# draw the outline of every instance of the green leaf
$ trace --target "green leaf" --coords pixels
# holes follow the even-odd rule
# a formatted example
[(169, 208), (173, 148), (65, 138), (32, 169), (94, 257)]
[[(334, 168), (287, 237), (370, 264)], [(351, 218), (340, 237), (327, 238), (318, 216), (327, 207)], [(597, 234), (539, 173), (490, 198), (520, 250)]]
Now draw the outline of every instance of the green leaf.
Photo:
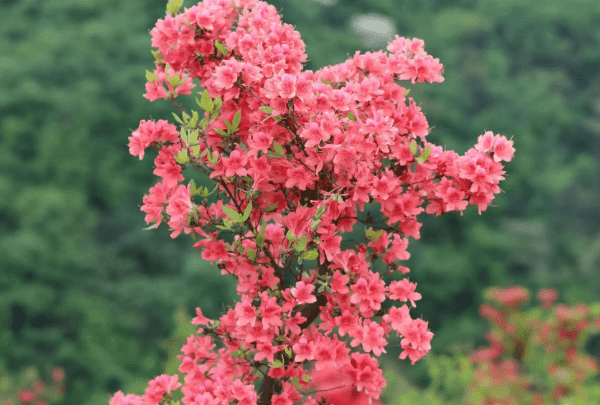
[(216, 132), (222, 136), (226, 137), (230, 135), (231, 134), (227, 133), (221, 129), (219, 128), (213, 127), (213, 128), (215, 131)]
[(180, 73), (178, 72), (176, 72), (174, 76), (170, 77), (172, 76), (167, 75), (167, 79), (170, 84), (175, 88), (179, 86), (183, 83), (183, 79), (180, 78)]
[(286, 234), (286, 238), (291, 242), (295, 241), (297, 239), (293, 233), (289, 230), (288, 230)]
[(250, 248), (248, 248), (247, 253), (249, 259), (253, 261), (256, 259), (256, 251), (254, 249)]
[(238, 212), (231, 208), (226, 206), (222, 206), (222, 209), (225, 214), (234, 222), (240, 222), (241, 218), (241, 216)]
[(222, 55), (226, 56), (228, 52), (227, 50), (221, 42), (217, 40), (215, 40), (215, 47)]
[(211, 154), (208, 154), (207, 157), (211, 165), (215, 165), (217, 162), (219, 155), (217, 151), (215, 151)]
[(183, 0), (169, 0), (168, 4), (167, 5), (167, 10), (170, 14), (174, 14), (180, 9), (183, 4)]
[(201, 99), (199, 103), (198, 103), (200, 107), (204, 110), (208, 112), (212, 112), (213, 111), (215, 106), (213, 101), (210, 97), (209, 93), (205, 90), (201, 95)]
[(162, 62), (162, 55), (159, 54), (153, 50), (151, 52), (155, 59), (160, 63)]
[(263, 113), (271, 115), (273, 111), (273, 108), (269, 106), (261, 106), (260, 109)]
[(182, 125), (184, 125), (184, 122), (182, 120), (177, 114), (173, 113), (172, 114), (173, 116), (176, 121)]
[(315, 219), (318, 219), (323, 215), (327, 208), (325, 205), (323, 205), (317, 209), (315, 216)]
[(242, 223), (246, 221), (249, 217), (251, 213), (252, 209), (252, 201), (249, 201), (248, 204), (245, 209), (241, 220)]
[(380, 230), (371, 235), (371, 240), (375, 241), (379, 239), (383, 233), (383, 230)]
[(199, 132), (197, 129), (195, 130), (189, 134), (189, 138), (188, 139), (190, 144), (194, 144), (198, 142)]
[(265, 211), (268, 212), (274, 211), (277, 207), (278, 206), (278, 202), (275, 203), (265, 208)]
[(283, 367), (284, 363), (279, 360), (277, 360), (269, 364), (270, 367), (276, 368)]
[(410, 149), (411, 154), (415, 155), (417, 151), (417, 146), (414, 140), (412, 140), (409, 146), (409, 151)]
[(198, 190), (194, 180), (193, 179), (189, 182), (190, 188), (190, 195), (193, 196), (198, 193)]
[(200, 127), (202, 131), (205, 131), (209, 121), (208, 117), (204, 117), (200, 123)]
[(148, 230), (157, 229), (157, 225), (155, 223), (150, 226), (146, 228), (142, 228), (142, 230)]
[(285, 353), (288, 357), (291, 357), (292, 353), (292, 351), (290, 347), (289, 346), (284, 349)]
[(296, 244), (295, 249), (297, 252), (301, 252), (305, 250), (307, 245), (307, 235), (303, 235), (298, 241), (297, 246)]
[(308, 383), (310, 381), (310, 377), (309, 375), (305, 375), (302, 377), (303, 381)]
[(180, 151), (179, 151), (177, 156), (175, 156), (175, 159), (177, 163), (182, 164), (189, 162), (189, 158), (187, 152), (182, 150)]
[(277, 141), (273, 141), (273, 148), (276, 155), (276, 156), (281, 157), (285, 156), (284, 155), (284, 151), (282, 147)]
[(351, 120), (352, 121), (356, 122), (356, 118), (354, 114), (350, 112), (349, 112), (347, 116), (347, 118)]
[(192, 117), (189, 123), (189, 125), (191, 128), (195, 128), (196, 127), (199, 120), (199, 115), (197, 111), (193, 111), (192, 113)]
[(408, 96), (409, 92), (410, 94), (411, 89), (406, 89), (405, 93), (405, 97)]
[(314, 260), (318, 258), (318, 254), (319, 255), (317, 250), (311, 250), (303, 253), (300, 257), (305, 260)]
[(423, 152), (420, 157), (421, 158), (423, 162), (427, 159), (431, 151), (431, 146), (428, 146)]
[(214, 106), (215, 111), (221, 110), (220, 109), (222, 105), (222, 101), (221, 96), (218, 96), (214, 101)]
[(255, 241), (257, 248), (262, 249), (264, 246), (264, 237), (266, 224), (264, 221), (263, 224), (261, 226), (261, 230), (256, 236)]
[(316, 231), (317, 227), (318, 228), (321, 221), (321, 219), (317, 219), (319, 220), (314, 221), (311, 227), (311, 231)]
[(159, 79), (158, 76), (148, 70), (146, 70), (146, 78), (148, 82), (152, 82)]
[(200, 152), (200, 147), (199, 145), (195, 145), (193, 146), (192, 147), (192, 154), (197, 157)]
[(188, 135), (187, 131), (186, 131), (185, 127), (182, 127), (180, 132), (180, 136), (182, 140), (186, 145), (189, 144)]
[(240, 122), (241, 122), (241, 110), (238, 110), (234, 116), (233, 118), (232, 125), (232, 132), (234, 132), (238, 130)]

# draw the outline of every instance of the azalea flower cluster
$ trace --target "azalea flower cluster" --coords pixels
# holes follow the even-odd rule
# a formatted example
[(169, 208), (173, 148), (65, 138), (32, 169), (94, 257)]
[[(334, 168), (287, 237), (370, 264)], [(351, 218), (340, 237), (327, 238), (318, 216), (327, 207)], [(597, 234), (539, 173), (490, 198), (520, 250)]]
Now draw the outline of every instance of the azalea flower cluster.
[(63, 368), (56, 367), (51, 370), (51, 381), (47, 382), (40, 378), (39, 372), (33, 367), (26, 367), (16, 378), (7, 374), (4, 370), (0, 370), (0, 405), (13, 405), (22, 404), (45, 405), (60, 402), (66, 390), (64, 382), (65, 377), (65, 373)]
[[(553, 305), (559, 294), (553, 289), (540, 289), (536, 295), (542, 307), (528, 312), (523, 312), (522, 307), (529, 299), (529, 291), (519, 285), (506, 288), (491, 288), (486, 293), (488, 303), (481, 306), (481, 314), (492, 323), (492, 329), (486, 334), (491, 347), (480, 349), (471, 355), (470, 360), (475, 366), (473, 381), (469, 389), (471, 399), (469, 403), (474, 405), (491, 404), (554, 404), (569, 398), (589, 398), (586, 394), (588, 384), (599, 371), (597, 360), (584, 351), (585, 344), (591, 335), (597, 333), (600, 327), (600, 308), (596, 307), (593, 314), (588, 306), (580, 304), (569, 307), (563, 304)], [(590, 399), (590, 403), (598, 402)]]
[[(477, 145), (462, 156), (426, 141), (430, 128), (423, 112), (398, 81), (442, 83), (442, 64), (425, 52), (423, 40), (395, 37), (385, 51), (357, 53), (344, 63), (314, 71), (302, 70), (306, 57), (303, 41), (290, 24), (284, 24), (274, 7), (258, 0), (206, 0), (179, 13), (175, 8), (151, 30), (156, 69), (147, 73), (146, 99), (170, 99), (182, 114), (174, 116), (180, 127), (160, 121), (142, 121), (129, 139), (130, 153), (142, 159), (146, 148), (158, 149), (154, 172), (161, 179), (142, 200), (147, 223), (155, 227), (167, 222), (173, 239), (182, 233), (191, 234), (204, 260), (217, 263), (222, 273), (235, 276), (240, 300), (218, 320), (208, 320), (198, 308), (193, 323), (199, 326), (197, 335), (190, 336), (182, 349), (180, 372), (187, 374), (182, 386), (175, 376), (162, 375), (151, 381), (143, 397), (116, 393), (110, 404), (157, 404), (181, 386), (183, 404), (317, 404), (317, 397), (311, 393), (308, 368), (340, 370), (353, 389), (375, 402), (385, 384), (377, 359), (394, 336), (400, 338), (401, 357), (415, 363), (429, 351), (432, 335), (425, 320), (412, 318), (408, 309), (422, 296), (415, 291), (416, 284), (403, 277), (410, 270), (398, 262), (409, 258), (408, 237), (420, 238), (419, 213), (440, 215), (475, 205), (483, 212), (500, 190), (497, 183), (504, 178), (502, 161), (510, 161), (514, 152), (512, 141), (489, 132), (479, 137)], [(215, 182), (216, 203), (207, 188), (181, 184), (186, 167), (202, 172)], [(189, 112), (174, 101), (178, 95), (189, 95), (198, 78), (204, 90), (196, 100), (205, 113)], [(366, 226), (365, 239), (352, 249), (342, 237), (360, 224)], [(387, 283), (371, 264), (378, 259), (400, 278)], [(384, 218), (376, 222), (365, 209), (365, 204), (378, 203)], [(225, 234), (234, 235), (227, 243)]]

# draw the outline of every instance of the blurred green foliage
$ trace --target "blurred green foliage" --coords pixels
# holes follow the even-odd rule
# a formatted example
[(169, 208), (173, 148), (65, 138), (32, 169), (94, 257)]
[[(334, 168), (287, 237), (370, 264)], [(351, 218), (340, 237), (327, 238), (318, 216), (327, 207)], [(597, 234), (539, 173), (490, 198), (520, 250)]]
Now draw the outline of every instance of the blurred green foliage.
[[(166, 353), (161, 344), (175, 327), (171, 314), (182, 304), (190, 313), (196, 305), (213, 318), (235, 297), (231, 281), (199, 258), (188, 239), (170, 240), (168, 230), (142, 231), (144, 215), (139, 210), (143, 194), (155, 183), (151, 157), (141, 162), (128, 155), (127, 138), (142, 118), (169, 118), (173, 109), (166, 101), (147, 102), (143, 97), (144, 71), (153, 67), (148, 31), (165, 12), (163, 1), (69, 0), (0, 0), (0, 78), (0, 336), (0, 357), (14, 374), (26, 365), (61, 365), (67, 372), (65, 404), (106, 404), (107, 394), (134, 385), (143, 391), (143, 383), (161, 372)], [(443, 355), (453, 343), (481, 344), (485, 325), (476, 315), (483, 288), (493, 285), (521, 284), (531, 288), (556, 287), (568, 303), (600, 301), (600, 280), (596, 275), (600, 257), (600, 224), (597, 202), (600, 196), (600, 73), (596, 67), (600, 56), (600, 16), (597, 1), (469, 0), (438, 1), (340, 0), (329, 6), (311, 0), (272, 0), (287, 22), (293, 24), (306, 42), (310, 70), (343, 61), (357, 50), (370, 51), (350, 28), (351, 18), (367, 12), (391, 19), (399, 36), (424, 38), (427, 51), (445, 65), (445, 83), (413, 85), (411, 94), (421, 106), (433, 128), (430, 140), (463, 153), (487, 130), (513, 137), (517, 153), (508, 165), (502, 193), (480, 218), (475, 211), (424, 219), (420, 241), (411, 241), (410, 275), (423, 297), (413, 315), (429, 320), (434, 336), (433, 352)], [(425, 361), (411, 368), (402, 362), (403, 373), (411, 371), (412, 384), (426, 385), (429, 381)], [(597, 356), (600, 348), (589, 348)]]

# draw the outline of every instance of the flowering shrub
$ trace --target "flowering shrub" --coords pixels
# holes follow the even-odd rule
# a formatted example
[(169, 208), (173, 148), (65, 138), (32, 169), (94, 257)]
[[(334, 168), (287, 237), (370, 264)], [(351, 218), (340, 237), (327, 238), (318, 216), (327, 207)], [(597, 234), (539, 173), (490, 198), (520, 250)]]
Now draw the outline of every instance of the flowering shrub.
[[(432, 335), (425, 320), (411, 318), (409, 305), (422, 298), (414, 284), (404, 277), (410, 270), (397, 262), (408, 259), (408, 237), (419, 238), (420, 223), (416, 218), (421, 212), (438, 215), (476, 205), (481, 214), (500, 190), (498, 183), (505, 177), (501, 161), (510, 161), (514, 152), (512, 141), (488, 131), (479, 138), (475, 147), (462, 156), (426, 141), (430, 126), (416, 103), (396, 81), (442, 82), (442, 64), (425, 52), (423, 40), (395, 37), (384, 52), (356, 54), (349, 61), (314, 72), (301, 69), (306, 56), (300, 35), (288, 24), (283, 24), (274, 7), (257, 0), (207, 0), (180, 13), (181, 1), (171, 0), (167, 7), (169, 14), (151, 30), (156, 65), (153, 72), (147, 71), (146, 99), (170, 99), (181, 114), (173, 114), (179, 128), (164, 120), (143, 120), (128, 140), (131, 154), (143, 159), (147, 148), (157, 149), (154, 174), (162, 178), (143, 199), (142, 209), (152, 229), (165, 222), (171, 229), (171, 238), (190, 233), (204, 260), (217, 263), (222, 273), (235, 276), (240, 300), (218, 320), (207, 319), (198, 307), (192, 323), (200, 328), (183, 345), (179, 371), (185, 374), (183, 385), (177, 375), (163, 374), (150, 381), (143, 397), (116, 393), (110, 404), (156, 404), (172, 398), (171, 392), (181, 387), (183, 404), (315, 404), (327, 396), (312, 395), (310, 371), (339, 370), (352, 395), (359, 393), (371, 403), (377, 400), (385, 384), (378, 360), (391, 338), (400, 338), (401, 357), (415, 363), (429, 351)], [(187, 111), (174, 100), (180, 95), (190, 95), (196, 78), (205, 89), (195, 101), (204, 112)], [(184, 169), (195, 169), (214, 181), (213, 191), (192, 181), (184, 186)], [(348, 249), (343, 236), (359, 224), (365, 228), (364, 239)], [(388, 282), (370, 264), (380, 258), (395, 279)], [(381, 209), (382, 219), (377, 221), (363, 206), (374, 203)]]
[(54, 368), (51, 373), (51, 383), (47, 383), (41, 379), (37, 370), (33, 367), (28, 367), (22, 371), (18, 377), (12, 377), (6, 372), (0, 369), (0, 405), (17, 405), (21, 404), (46, 405), (59, 402), (65, 392), (64, 377), (64, 370), (61, 368)]
[(588, 307), (580, 303), (570, 308), (564, 304), (552, 305), (558, 296), (556, 290), (542, 289), (536, 295), (542, 306), (524, 313), (521, 308), (529, 299), (529, 291), (517, 286), (504, 289), (494, 288), (487, 291), (487, 303), (481, 306), (481, 314), (492, 323), (492, 329), (486, 334), (491, 347), (478, 350), (470, 356), (475, 366), (474, 377), (470, 388), (471, 404), (549, 404), (568, 403), (567, 398), (589, 399), (598, 388), (593, 386), (591, 378), (598, 374), (597, 360), (584, 352), (585, 344), (591, 334), (600, 331), (600, 312), (596, 306), (593, 315)]

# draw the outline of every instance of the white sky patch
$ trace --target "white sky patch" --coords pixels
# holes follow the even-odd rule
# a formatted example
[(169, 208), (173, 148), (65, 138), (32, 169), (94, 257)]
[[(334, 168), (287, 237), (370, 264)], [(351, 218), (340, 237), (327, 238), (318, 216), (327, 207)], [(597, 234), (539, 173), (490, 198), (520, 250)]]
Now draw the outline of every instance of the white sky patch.
[(321, 4), (327, 6), (332, 6), (336, 4), (337, 0), (310, 0)]
[(385, 46), (396, 35), (396, 29), (391, 18), (378, 14), (371, 13), (358, 15), (352, 17), (350, 23), (351, 30), (360, 37), (365, 47), (372, 48)]

